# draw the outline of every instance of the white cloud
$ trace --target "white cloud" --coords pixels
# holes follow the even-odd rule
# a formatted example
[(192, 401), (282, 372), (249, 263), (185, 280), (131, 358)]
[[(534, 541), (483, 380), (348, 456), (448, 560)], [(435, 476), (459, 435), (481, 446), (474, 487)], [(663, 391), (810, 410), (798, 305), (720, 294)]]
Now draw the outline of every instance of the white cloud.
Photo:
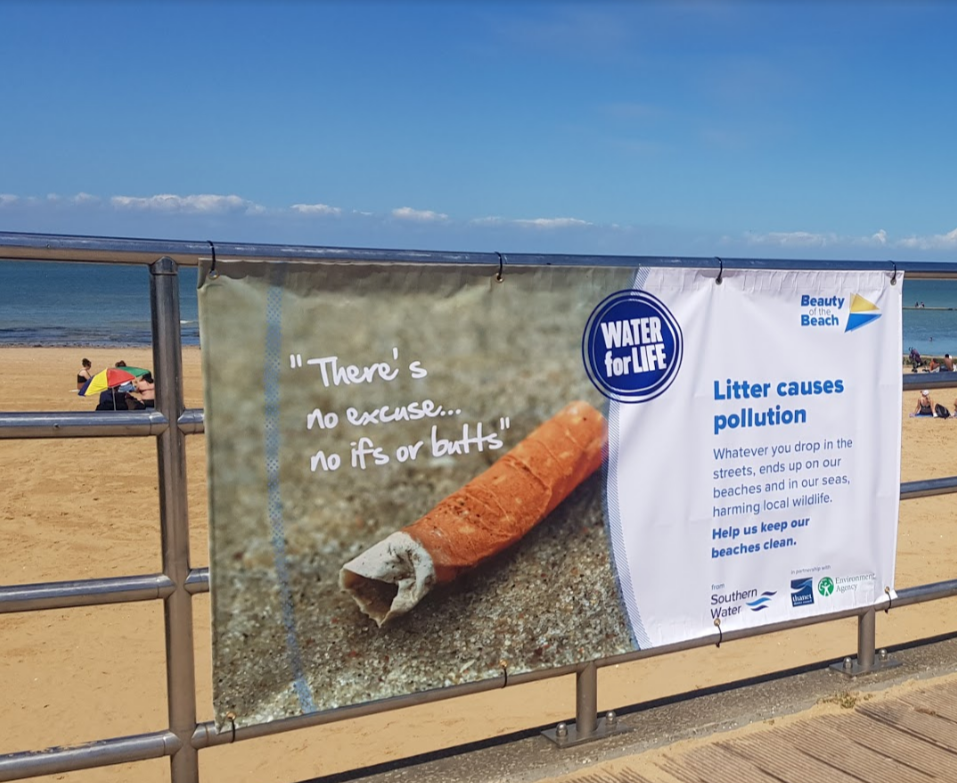
[(303, 215), (314, 215), (337, 216), (341, 214), (342, 210), (338, 207), (334, 207), (324, 204), (319, 203), (315, 204), (295, 204), (291, 206), (291, 209)]
[(836, 234), (820, 234), (802, 231), (794, 231), (792, 232), (771, 232), (763, 234), (746, 233), (745, 237), (748, 243), (754, 245), (773, 245), (785, 247), (822, 247), (837, 240)]
[(522, 219), (510, 219), (497, 216), (489, 216), (468, 221), (473, 225), (486, 226), (515, 226), (540, 229), (554, 229), (590, 226), (594, 224), (581, 219), (568, 217), (550, 218)]
[(80, 192), (70, 199), (74, 204), (87, 204), (100, 202), (100, 198), (96, 196), (84, 192)]
[(15, 195), (9, 194), (4, 194), (0, 193), (0, 207), (19, 202), (19, 197)]
[(832, 232), (824, 233), (816, 233), (803, 231), (781, 232), (770, 232), (762, 234), (749, 232), (744, 235), (746, 243), (750, 245), (784, 247), (788, 248), (815, 247), (821, 248), (826, 247), (854, 245), (861, 246), (884, 246), (887, 242), (887, 233), (883, 228), (871, 235), (855, 237), (842, 236)]
[(115, 208), (168, 213), (206, 214), (222, 214), (233, 213), (256, 214), (266, 211), (261, 206), (235, 195), (223, 195), (205, 194), (182, 196), (170, 194), (163, 194), (146, 197), (114, 196), (109, 200)]
[(520, 219), (512, 221), (519, 225), (537, 228), (547, 229), (589, 226), (593, 224), (581, 219), (568, 217), (552, 218)]
[(911, 236), (898, 241), (896, 244), (901, 247), (924, 250), (935, 249), (952, 249), (957, 248), (957, 228), (947, 233), (928, 236)]
[(444, 221), (448, 219), (448, 215), (443, 213), (439, 213), (429, 210), (418, 210), (408, 207), (397, 208), (392, 210), (392, 216), (399, 219), (423, 222), (429, 222)]

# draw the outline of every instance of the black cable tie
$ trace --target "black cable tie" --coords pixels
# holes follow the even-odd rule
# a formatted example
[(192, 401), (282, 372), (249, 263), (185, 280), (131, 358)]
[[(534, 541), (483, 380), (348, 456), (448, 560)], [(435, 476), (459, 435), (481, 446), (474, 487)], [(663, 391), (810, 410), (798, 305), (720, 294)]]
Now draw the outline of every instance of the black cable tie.
[(715, 257), (719, 264), (719, 271), (718, 275), (716, 279), (716, 284), (722, 284), (723, 268), (723, 260), (719, 257)]
[(897, 267), (896, 262), (891, 262), (893, 266), (893, 274), (891, 280), (891, 285), (896, 285), (897, 269)]
[(716, 648), (720, 648), (721, 644), (723, 640), (723, 632), (721, 628), (720, 619), (716, 618), (714, 622), (719, 634), (719, 639), (716, 644)]
[(210, 269), (210, 274), (215, 273), (216, 267), (216, 253), (215, 246), (213, 242), (207, 239), (207, 241), (211, 249), (211, 255), (212, 257)]
[(888, 604), (884, 611), (887, 615), (892, 607), (892, 598), (891, 591), (889, 587), (885, 587), (884, 591), (888, 598)]
[(230, 744), (236, 741), (236, 727), (235, 716), (232, 712), (228, 712), (226, 716), (230, 722), (231, 726), (231, 735)]
[(499, 268), (496, 274), (496, 280), (500, 283), (504, 281), (503, 270), (504, 272), (504, 265), (506, 260), (504, 255), (500, 252), (496, 251), (499, 261)]
[(503, 684), (503, 688), (507, 687), (508, 683), (508, 675), (507, 666), (504, 661), (501, 664), (504, 680)]

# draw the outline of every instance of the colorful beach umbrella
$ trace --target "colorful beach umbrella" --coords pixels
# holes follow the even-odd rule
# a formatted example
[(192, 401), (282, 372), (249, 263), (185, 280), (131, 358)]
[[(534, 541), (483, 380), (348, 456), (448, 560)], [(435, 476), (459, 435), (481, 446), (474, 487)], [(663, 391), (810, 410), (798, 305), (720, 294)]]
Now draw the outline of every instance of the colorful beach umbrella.
[(128, 367), (111, 367), (94, 374), (78, 392), (79, 396), (89, 397), (97, 395), (108, 389), (115, 388), (126, 383), (131, 383), (137, 378), (146, 374), (150, 371), (142, 368)]

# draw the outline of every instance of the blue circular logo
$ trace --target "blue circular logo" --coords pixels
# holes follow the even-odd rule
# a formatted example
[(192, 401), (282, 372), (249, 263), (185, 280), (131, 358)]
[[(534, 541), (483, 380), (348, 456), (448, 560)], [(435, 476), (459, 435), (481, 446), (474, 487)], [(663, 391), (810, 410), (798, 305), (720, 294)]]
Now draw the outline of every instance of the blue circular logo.
[(589, 317), (583, 336), (583, 359), (586, 371), (593, 384), (610, 400), (628, 403), (645, 402), (655, 398), (668, 388), (676, 376), (682, 361), (683, 339), (680, 327), (672, 314), (662, 302), (649, 293), (638, 290), (623, 290), (610, 295), (597, 306)]

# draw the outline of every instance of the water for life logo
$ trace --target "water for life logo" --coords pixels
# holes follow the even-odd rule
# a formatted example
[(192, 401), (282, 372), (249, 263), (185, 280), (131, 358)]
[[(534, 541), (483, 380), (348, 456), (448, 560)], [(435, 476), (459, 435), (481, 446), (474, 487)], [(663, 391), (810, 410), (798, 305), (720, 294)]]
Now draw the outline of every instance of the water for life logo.
[(809, 605), (814, 603), (813, 584), (813, 579), (810, 577), (791, 580), (791, 601), (793, 607)]
[(662, 302), (647, 292), (635, 290), (623, 290), (610, 295), (594, 309), (585, 327), (582, 348), (584, 365), (589, 378), (604, 396), (615, 401), (629, 403), (645, 402), (659, 396), (671, 385), (681, 365), (683, 350), (682, 332), (675, 318)]

